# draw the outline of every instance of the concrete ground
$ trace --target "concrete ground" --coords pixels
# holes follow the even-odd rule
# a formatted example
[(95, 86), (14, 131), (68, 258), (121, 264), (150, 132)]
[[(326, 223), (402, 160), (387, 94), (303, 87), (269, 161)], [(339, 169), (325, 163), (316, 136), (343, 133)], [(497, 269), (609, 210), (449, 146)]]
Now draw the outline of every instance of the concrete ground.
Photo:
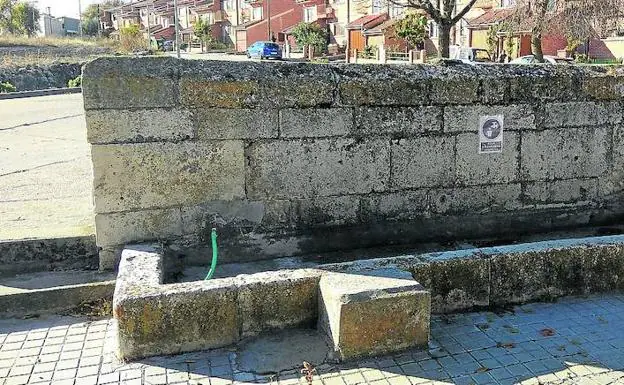
[[(316, 362), (304, 355), (317, 369), (311, 385), (359, 385), (479, 384), (624, 384), (624, 298), (623, 294), (565, 299), (553, 304), (530, 304), (499, 313), (485, 312), (432, 317), (432, 344), (427, 351), (412, 350), (399, 354), (338, 365)], [(0, 385), (31, 384), (178, 384), (239, 385), (253, 383), (273, 383), (283, 385), (308, 385), (299, 369), (288, 368), (275, 374), (258, 374), (244, 370), (248, 347), (228, 350), (218, 350), (146, 359), (132, 363), (118, 363), (113, 357), (115, 325), (113, 320), (89, 321), (81, 318), (51, 317), (46, 319), (14, 320), (0, 320)], [(282, 347), (276, 346), (271, 353), (291, 357), (292, 339), (284, 339)], [(296, 354), (307, 351), (298, 346)], [(307, 344), (299, 340), (298, 345)]]
[(92, 200), (92, 173), (89, 147), (86, 140), (86, 132), (82, 99), (82, 94), (73, 94), (6, 100), (0, 102), (0, 240), (8, 240), (32, 238), (51, 238), (94, 234)]

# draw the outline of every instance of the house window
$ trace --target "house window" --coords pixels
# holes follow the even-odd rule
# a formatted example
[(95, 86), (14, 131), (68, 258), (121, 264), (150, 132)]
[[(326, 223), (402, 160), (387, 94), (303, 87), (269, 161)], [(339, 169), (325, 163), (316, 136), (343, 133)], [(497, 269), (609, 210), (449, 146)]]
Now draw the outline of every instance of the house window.
[(436, 23), (433, 21), (429, 21), (428, 26), (429, 37), (432, 38), (437, 38), (438, 36), (438, 28), (437, 23)]
[(315, 6), (311, 7), (307, 7), (303, 9), (303, 21), (307, 23), (313, 22), (317, 20), (317, 8), (318, 7)]
[(261, 7), (253, 7), (252, 10), (252, 20), (261, 20), (263, 16), (263, 8)]
[(229, 10), (233, 10), (235, 6), (234, 0), (222, 0), (222, 4), (221, 8), (224, 10), (228, 11)]
[(395, 18), (399, 18), (404, 12), (404, 7), (400, 5), (396, 4), (390, 4), (389, 13), (390, 17), (394, 19)]
[(516, 0), (502, 0), (501, 2), (501, 6), (504, 7), (512, 7), (516, 5)]
[(333, 3), (335, 5), (340, 5), (345, 3), (347, 1), (345, 0), (333, 0), (332, 4)]
[(383, 12), (383, 0), (372, 0), (372, 13), (375, 14), (379, 14)]
[(205, 14), (203, 17), (204, 21), (208, 23), (207, 24), (211, 25), (214, 24), (214, 14), (212, 12)]

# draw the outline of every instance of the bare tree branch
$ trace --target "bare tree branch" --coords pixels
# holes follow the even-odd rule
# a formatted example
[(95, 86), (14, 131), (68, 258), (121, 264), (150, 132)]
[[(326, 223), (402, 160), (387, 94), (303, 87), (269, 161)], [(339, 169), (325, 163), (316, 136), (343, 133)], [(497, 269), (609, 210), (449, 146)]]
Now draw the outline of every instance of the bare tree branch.
[(470, 10), (476, 2), (478, 0), (471, 0), (460, 12), (456, 14), (456, 16), (451, 19), (451, 24), (455, 24), (461, 20)]

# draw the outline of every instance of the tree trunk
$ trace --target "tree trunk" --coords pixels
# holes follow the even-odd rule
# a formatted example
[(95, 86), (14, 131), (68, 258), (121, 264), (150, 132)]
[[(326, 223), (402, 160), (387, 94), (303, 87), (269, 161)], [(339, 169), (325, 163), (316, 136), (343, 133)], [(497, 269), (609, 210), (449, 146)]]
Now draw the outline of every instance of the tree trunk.
[(450, 50), (450, 37), (451, 25), (446, 23), (439, 23), (439, 29), (438, 52), (438, 57), (443, 58), (449, 58)]
[(532, 33), (531, 40), (531, 45), (532, 53), (536, 61), (542, 63), (544, 62), (544, 58), (542, 48), (541, 34), (539, 33)]

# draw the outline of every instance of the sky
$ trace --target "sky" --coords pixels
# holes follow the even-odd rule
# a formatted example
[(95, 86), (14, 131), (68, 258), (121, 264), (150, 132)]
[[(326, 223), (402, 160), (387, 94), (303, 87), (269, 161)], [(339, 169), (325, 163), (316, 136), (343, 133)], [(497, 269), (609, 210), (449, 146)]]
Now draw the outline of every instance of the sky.
[[(47, 12), (47, 7), (50, 7), (51, 14), (56, 17), (63, 16), (73, 17), (77, 18), (79, 15), (78, 6), (79, 0), (30, 0), (35, 3), (40, 12)], [(98, 2), (95, 0), (80, 0), (83, 12), (89, 4)]]

